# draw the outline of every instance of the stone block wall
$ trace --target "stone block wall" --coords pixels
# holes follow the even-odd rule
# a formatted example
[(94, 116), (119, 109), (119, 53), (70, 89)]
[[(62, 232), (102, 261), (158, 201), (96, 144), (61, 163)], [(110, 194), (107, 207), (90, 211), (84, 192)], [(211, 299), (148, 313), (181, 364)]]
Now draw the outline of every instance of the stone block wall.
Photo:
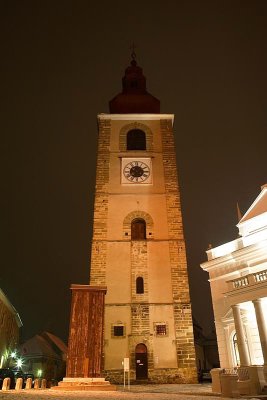
[[(165, 192), (167, 214), (169, 257), (171, 269), (173, 308), (177, 363), (178, 368), (155, 368), (154, 364), (153, 349), (154, 332), (150, 332), (150, 327), (148, 267), (147, 241), (131, 241), (131, 255), (130, 264), (131, 288), (131, 328), (127, 327), (128, 337), (128, 347), (131, 369), (131, 379), (135, 379), (135, 348), (138, 343), (143, 343), (147, 346), (148, 362), (148, 374), (150, 382), (161, 383), (190, 383), (197, 382), (197, 378), (191, 309), (188, 280), (186, 253), (183, 231), (182, 215), (178, 182), (173, 132), (171, 118), (159, 122), (162, 140), (162, 152)], [(90, 285), (106, 285), (107, 242), (108, 196), (110, 154), (111, 120), (105, 119), (99, 119), (99, 142), (97, 162), (96, 187), (94, 213), (94, 219)], [(133, 217), (139, 217), (146, 220), (148, 239), (154, 239), (153, 221), (150, 215), (141, 210), (134, 210), (125, 217), (122, 226), (122, 233), (121, 240), (126, 241), (131, 240), (130, 224)], [(153, 141), (153, 133), (144, 123), (129, 123), (119, 132), (119, 151), (126, 151), (125, 139), (127, 130), (136, 128), (144, 130), (148, 138), (148, 149), (152, 151)], [(113, 383), (123, 383), (123, 369), (105, 371), (105, 376)], [(135, 284), (138, 275), (144, 278), (144, 294), (140, 295), (136, 294)]]
[[(8, 356), (8, 352), (15, 350), (18, 344), (19, 338), (19, 328), (14, 312), (12, 312), (10, 308), (6, 305), (4, 301), (3, 302), (0, 295), (0, 361), (4, 364), (2, 366), (3, 368)], [(1, 292), (0, 294), (4, 296)]]
[(185, 374), (190, 373), (191, 379), (196, 382), (197, 378), (194, 342), (192, 317), (189, 290), (186, 253), (183, 231), (182, 214), (178, 181), (176, 161), (174, 137), (172, 128), (172, 124), (170, 120), (161, 120), (161, 127), (165, 184), (166, 196), (166, 203), (168, 219), (169, 244), (172, 279), (172, 284), (174, 307), (174, 314), (176, 337), (176, 341), (178, 368), (185, 368)]
[[(149, 375), (148, 383), (161, 384), (167, 384), (165, 383), (174, 384), (185, 384), (196, 383), (195, 376), (195, 368), (179, 368), (175, 369), (171, 368), (160, 368), (156, 369), (152, 368), (153, 369), (148, 369), (148, 377)], [(123, 384), (124, 378), (122, 369), (104, 371), (104, 375), (107, 380), (114, 384)], [(136, 379), (135, 372), (132, 368), (130, 371), (130, 379), (133, 383)]]
[(110, 144), (111, 122), (110, 120), (99, 119), (99, 126), (98, 151), (97, 161), (95, 195), (94, 212), (93, 235), (91, 254), (90, 285), (105, 285), (106, 266), (107, 244), (106, 240), (107, 238), (107, 227), (108, 203), (109, 166), (110, 156), (109, 148)]

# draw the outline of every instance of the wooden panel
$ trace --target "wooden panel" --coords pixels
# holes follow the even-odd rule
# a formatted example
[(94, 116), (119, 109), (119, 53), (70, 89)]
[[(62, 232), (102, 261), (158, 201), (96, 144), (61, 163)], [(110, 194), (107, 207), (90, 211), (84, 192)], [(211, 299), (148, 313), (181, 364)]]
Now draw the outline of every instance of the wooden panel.
[(106, 287), (97, 287), (85, 285), (71, 285), (72, 295), (71, 311), (69, 337), (67, 361), (67, 377), (97, 377), (101, 376), (103, 343), (104, 311), (104, 298), (106, 291)]

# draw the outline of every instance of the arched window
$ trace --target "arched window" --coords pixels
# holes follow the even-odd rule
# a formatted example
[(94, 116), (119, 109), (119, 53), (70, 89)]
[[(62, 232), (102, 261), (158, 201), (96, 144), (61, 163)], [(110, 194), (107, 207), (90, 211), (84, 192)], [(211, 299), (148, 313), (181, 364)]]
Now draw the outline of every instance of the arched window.
[(145, 132), (139, 129), (133, 129), (127, 132), (127, 150), (146, 150), (146, 137)]
[(137, 277), (136, 280), (136, 293), (139, 294), (143, 294), (144, 292), (144, 281), (142, 277)]
[(131, 240), (145, 240), (146, 238), (146, 224), (145, 220), (138, 218), (136, 219), (134, 219), (131, 223)]

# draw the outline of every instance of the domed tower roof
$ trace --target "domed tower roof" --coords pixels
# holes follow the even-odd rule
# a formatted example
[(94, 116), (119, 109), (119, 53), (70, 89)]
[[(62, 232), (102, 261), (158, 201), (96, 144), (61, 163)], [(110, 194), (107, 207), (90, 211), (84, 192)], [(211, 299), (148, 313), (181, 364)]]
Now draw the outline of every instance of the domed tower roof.
[(137, 65), (135, 53), (133, 52), (130, 66), (127, 67), (125, 71), (125, 75), (122, 79), (122, 92), (113, 98), (109, 103), (110, 113), (115, 114), (140, 113), (160, 113), (160, 101), (146, 91), (146, 79), (141, 68)]

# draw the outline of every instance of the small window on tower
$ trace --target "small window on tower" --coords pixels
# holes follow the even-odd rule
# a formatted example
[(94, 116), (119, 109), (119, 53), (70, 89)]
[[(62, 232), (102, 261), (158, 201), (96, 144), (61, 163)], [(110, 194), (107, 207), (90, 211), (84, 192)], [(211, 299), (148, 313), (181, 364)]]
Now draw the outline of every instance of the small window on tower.
[(136, 280), (136, 293), (139, 294), (143, 294), (144, 292), (144, 281), (142, 277), (137, 277)]
[(131, 81), (131, 87), (133, 88), (137, 88), (138, 86), (138, 82), (136, 80), (132, 80), (134, 81)]
[(146, 137), (145, 132), (139, 129), (133, 129), (127, 132), (127, 150), (146, 150)]
[(155, 323), (154, 325), (154, 329), (156, 336), (167, 336), (167, 327), (166, 323)]
[(111, 331), (112, 337), (124, 337), (125, 335), (125, 325), (121, 324), (113, 324), (112, 327), (112, 333)]
[(131, 240), (145, 240), (146, 238), (146, 222), (142, 219), (136, 218), (138, 219), (134, 219), (131, 224)]

